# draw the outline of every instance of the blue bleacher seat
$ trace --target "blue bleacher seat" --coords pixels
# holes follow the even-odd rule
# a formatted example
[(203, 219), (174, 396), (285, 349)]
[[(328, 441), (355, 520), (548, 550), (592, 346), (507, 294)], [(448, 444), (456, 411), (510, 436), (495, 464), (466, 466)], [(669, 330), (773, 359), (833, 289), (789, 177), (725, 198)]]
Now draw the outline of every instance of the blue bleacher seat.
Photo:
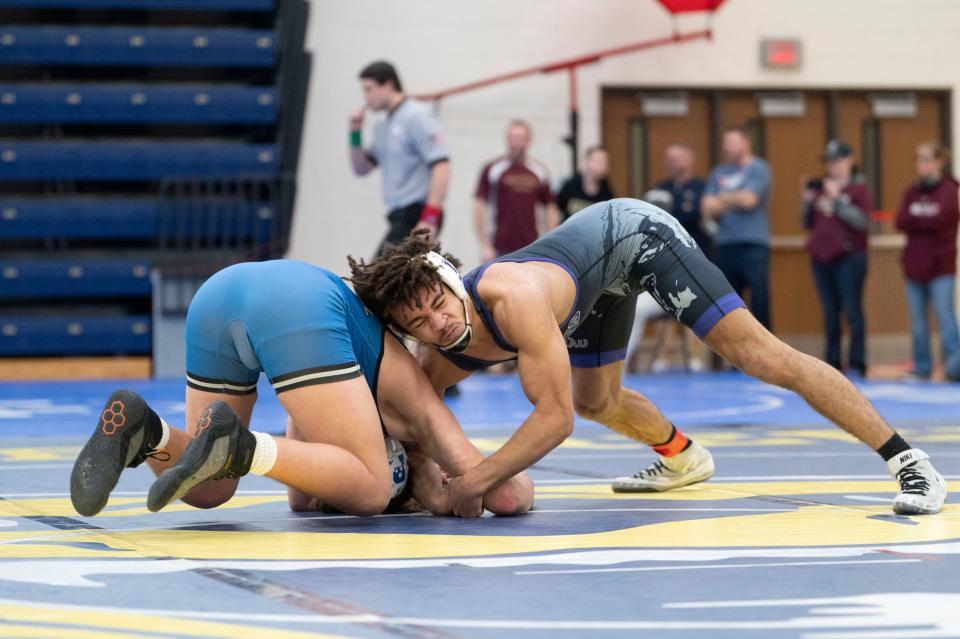
[(156, 199), (124, 200), (98, 199), (88, 200), (26, 199), (0, 200), (0, 240), (16, 240), (58, 238), (81, 239), (145, 239), (156, 238), (158, 229), (157, 203)]
[(276, 45), (274, 32), (267, 30), (220, 28), (143, 27), (39, 26), (2, 26), (0, 30), (0, 65), (53, 65), (76, 66), (112, 65), (131, 66), (238, 67), (272, 67), (276, 60)]
[(82, 298), (91, 297), (144, 296), (150, 295), (149, 263), (145, 261), (118, 259), (98, 260), (79, 259), (75, 260), (0, 260), (0, 299), (24, 299), (60, 297)]
[(163, 290), (193, 291), (207, 275), (233, 262), (281, 256), (288, 245), (297, 161), (311, 56), (304, 48), (309, 5), (301, 0), (0, 0), (0, 129), (0, 294), (0, 356), (151, 354), (153, 333), (164, 334), (157, 326), (181, 322), (189, 296), (166, 299)]
[(207, 10), (230, 11), (272, 11), (274, 4), (274, 0), (0, 0), (0, 8), (30, 8), (91, 9), (141, 9), (164, 10)]
[(257, 87), (210, 85), (108, 85), (99, 84), (73, 85), (1, 84), (0, 89), (0, 123), (159, 123), (268, 124), (277, 119), (276, 90), (272, 87)]
[(22, 317), (0, 316), (0, 356), (40, 355), (148, 354), (151, 350), (151, 317), (139, 315), (91, 317)]
[(154, 198), (132, 199), (88, 199), (82, 200), (47, 198), (40, 199), (0, 199), (0, 241), (61, 239), (70, 240), (92, 239), (111, 240), (157, 240), (162, 226), (169, 242), (178, 237), (189, 239), (195, 237), (211, 241), (213, 237), (222, 242), (250, 242), (256, 245), (270, 240), (276, 215), (275, 207), (268, 203), (241, 203), (237, 200), (188, 204), (170, 202)]
[(0, 141), (0, 181), (36, 181), (59, 180), (96, 181), (143, 181), (158, 180), (177, 175), (188, 175), (193, 177), (275, 173), (279, 164), (275, 145), (253, 145), (234, 143), (176, 143), (154, 142), (131, 143), (35, 142)]

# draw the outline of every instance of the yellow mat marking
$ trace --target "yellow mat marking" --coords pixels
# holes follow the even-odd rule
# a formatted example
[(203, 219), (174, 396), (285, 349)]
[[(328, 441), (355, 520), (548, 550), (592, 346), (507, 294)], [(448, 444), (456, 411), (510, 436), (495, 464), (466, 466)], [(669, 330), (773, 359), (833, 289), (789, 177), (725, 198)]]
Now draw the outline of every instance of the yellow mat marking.
[[(208, 637), (230, 639), (262, 639), (267, 636), (273, 639), (344, 639), (333, 635), (283, 630), (273, 627), (215, 622), (136, 612), (125, 612), (115, 608), (100, 610), (77, 607), (38, 604), (31, 605), (0, 603), (0, 620), (7, 622), (46, 624), (42, 627), (34, 626), (36, 633), (24, 632), (30, 626), (12, 626), (0, 625), (0, 636), (27, 637), (55, 637), (83, 639), (101, 637), (119, 639), (163, 636), (186, 637)], [(150, 628), (150, 634), (129, 634), (145, 628)], [(84, 626), (87, 628), (70, 628), (70, 626)], [(117, 634), (109, 631), (128, 631)]]
[[(803, 506), (788, 512), (741, 513), (649, 524), (611, 531), (558, 535), (462, 535), (419, 533), (404, 534), (325, 532), (319, 519), (316, 532), (297, 532), (145, 529), (109, 531), (96, 530), (0, 532), (0, 558), (83, 557), (170, 557), (208, 559), (312, 560), (457, 557), (603, 548), (695, 548), (851, 545), (878, 545), (940, 541), (960, 538), (960, 506), (948, 504), (942, 515), (912, 518), (915, 526), (868, 516), (891, 514), (885, 505), (830, 506)], [(137, 518), (137, 524), (147, 524), (149, 517)]]

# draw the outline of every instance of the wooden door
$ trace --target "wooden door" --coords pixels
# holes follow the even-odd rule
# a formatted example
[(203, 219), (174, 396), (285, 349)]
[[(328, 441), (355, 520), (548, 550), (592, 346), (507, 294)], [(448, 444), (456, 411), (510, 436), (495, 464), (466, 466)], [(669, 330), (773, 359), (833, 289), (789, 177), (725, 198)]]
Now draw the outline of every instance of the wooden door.
[(904, 240), (893, 226), (893, 218), (904, 191), (915, 178), (914, 151), (916, 144), (922, 141), (940, 139), (944, 128), (940, 95), (918, 93), (916, 117), (875, 118), (867, 92), (840, 94), (837, 99), (837, 135), (852, 146), (857, 160), (874, 192), (876, 220), (872, 227), (872, 236), (865, 296), (865, 312), (870, 333), (902, 333), (909, 330), (909, 325), (900, 257)]
[(634, 193), (631, 188), (631, 168), (634, 168), (631, 159), (631, 134), (642, 118), (641, 106), (635, 99), (636, 90), (605, 89), (603, 93), (602, 108), (602, 144), (608, 152), (610, 160), (610, 170), (608, 180), (615, 195), (619, 197), (638, 197), (643, 194)]
[[(753, 129), (759, 115), (754, 92), (740, 92), (732, 93), (724, 92), (719, 94), (719, 122), (721, 131), (717, 131), (718, 138), (724, 129), (732, 127), (740, 127), (745, 129), (750, 133)], [(762, 151), (762, 141), (758, 147), (756, 138), (754, 151)], [(714, 141), (719, 149), (719, 138)]]
[[(771, 225), (773, 244), (771, 271), (772, 318), (775, 330), (781, 335), (822, 336), (820, 307), (810, 272), (809, 257), (804, 247), (806, 232), (800, 227), (800, 176), (823, 174), (822, 153), (828, 137), (828, 123), (833, 119), (836, 135), (851, 145), (861, 167), (871, 167), (870, 181), (876, 184), (877, 209), (894, 211), (906, 187), (914, 178), (914, 148), (919, 141), (944, 138), (945, 125), (942, 93), (917, 93), (917, 115), (909, 118), (874, 118), (867, 91), (829, 93), (816, 91), (805, 91), (806, 113), (802, 118), (760, 118), (755, 91), (687, 90), (688, 114), (677, 117), (646, 117), (637, 96), (639, 88), (604, 89), (602, 108), (602, 139), (611, 156), (611, 183), (617, 195), (640, 197), (649, 186), (663, 178), (663, 151), (669, 143), (679, 140), (692, 145), (696, 152), (697, 172), (704, 176), (719, 157), (720, 130), (731, 125), (745, 128), (754, 142), (755, 152), (769, 162), (772, 174)], [(899, 262), (902, 240), (887, 222), (876, 224), (871, 244), (865, 305), (869, 334), (895, 333), (902, 335), (909, 329)]]
[(873, 120), (872, 110), (865, 93), (845, 93), (837, 96), (836, 101), (836, 136), (851, 146), (858, 165), (862, 171), (867, 170), (872, 161), (865, 155), (868, 145), (864, 135)]
[(907, 186), (915, 180), (915, 148), (918, 143), (929, 140), (942, 140), (943, 123), (939, 96), (928, 94), (917, 94), (917, 112), (915, 117), (891, 118), (884, 118), (879, 121), (880, 153), (880, 200), (884, 209), (896, 210)]
[(773, 176), (770, 207), (771, 234), (792, 236), (805, 235), (800, 216), (801, 195), (800, 182), (802, 176), (820, 176), (823, 171), (822, 155), (827, 139), (827, 100), (824, 94), (806, 93), (805, 98), (805, 115), (801, 117), (768, 117), (763, 119), (765, 150), (765, 159), (769, 165)]
[(688, 93), (687, 98), (688, 111), (685, 116), (669, 117), (645, 117), (647, 165), (649, 169), (649, 187), (667, 178), (664, 162), (665, 151), (668, 146), (677, 142), (689, 145), (695, 153), (695, 174), (706, 179), (711, 167), (710, 108), (708, 96), (704, 93)]
[(821, 331), (822, 319), (816, 311), (819, 303), (811, 274), (809, 256), (805, 248), (806, 232), (802, 226), (800, 210), (801, 200), (801, 178), (821, 175), (823, 170), (821, 158), (827, 138), (827, 99), (825, 94), (809, 92), (804, 95), (805, 109), (803, 116), (763, 118), (764, 159), (768, 162), (773, 177), (769, 212), (772, 241), (770, 286), (771, 290), (771, 320), (776, 331), (790, 335), (814, 334)]

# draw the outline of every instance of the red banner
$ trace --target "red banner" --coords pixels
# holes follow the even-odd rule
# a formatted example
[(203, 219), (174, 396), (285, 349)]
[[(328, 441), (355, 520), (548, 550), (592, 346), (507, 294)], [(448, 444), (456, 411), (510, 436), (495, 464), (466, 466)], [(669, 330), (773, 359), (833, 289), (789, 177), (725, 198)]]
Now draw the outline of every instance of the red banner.
[(668, 11), (674, 14), (682, 13), (706, 11), (715, 11), (725, 0), (658, 0)]

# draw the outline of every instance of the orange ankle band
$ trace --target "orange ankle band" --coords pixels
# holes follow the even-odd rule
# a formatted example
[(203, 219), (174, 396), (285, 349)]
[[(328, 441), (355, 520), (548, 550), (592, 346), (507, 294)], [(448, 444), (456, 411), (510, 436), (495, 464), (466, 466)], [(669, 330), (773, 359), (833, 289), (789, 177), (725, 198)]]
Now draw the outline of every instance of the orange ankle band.
[(681, 452), (687, 447), (689, 440), (683, 433), (674, 427), (672, 437), (666, 443), (656, 446), (652, 446), (652, 449), (658, 454), (665, 457), (671, 457)]

